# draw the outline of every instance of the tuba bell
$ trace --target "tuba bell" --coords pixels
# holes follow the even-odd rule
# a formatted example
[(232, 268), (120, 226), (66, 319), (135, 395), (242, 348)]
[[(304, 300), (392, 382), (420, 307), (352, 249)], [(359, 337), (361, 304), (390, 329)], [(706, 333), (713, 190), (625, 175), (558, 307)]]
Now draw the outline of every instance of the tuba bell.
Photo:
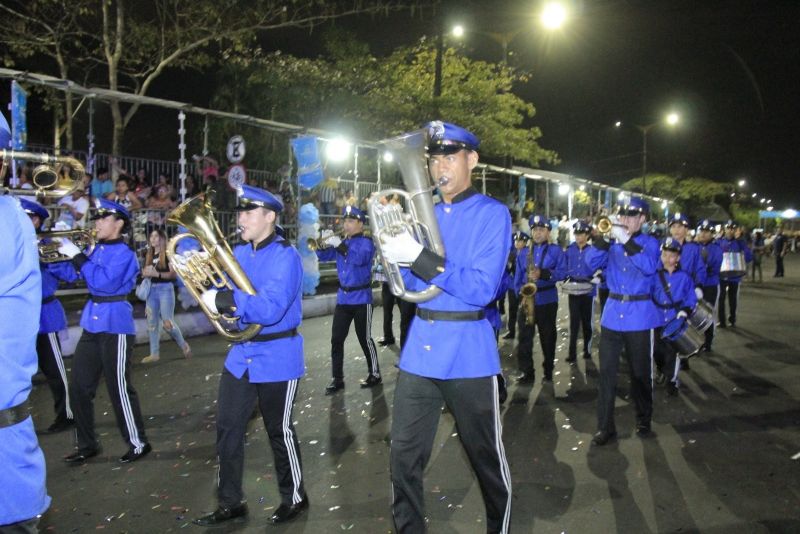
[[(372, 235), (377, 249), (381, 252), (382, 236), (387, 235), (392, 236), (408, 231), (420, 244), (439, 255), (444, 257), (444, 249), (433, 207), (432, 187), (429, 177), (425, 152), (428, 141), (428, 131), (423, 129), (382, 141), (383, 145), (391, 152), (400, 170), (406, 190), (389, 189), (373, 193), (368, 202), (369, 221)], [(387, 262), (381, 253), (381, 262), (387, 277), (391, 292), (397, 297), (410, 302), (418, 303), (428, 301), (440, 293), (441, 289), (433, 285), (428, 286), (424, 291), (407, 291), (401, 274), (400, 265)], [(398, 204), (380, 204), (380, 198), (391, 195), (397, 195), (405, 200), (408, 213)]]
[[(212, 191), (197, 195), (185, 201), (171, 212), (167, 219), (171, 223), (185, 227), (188, 232), (177, 234), (169, 240), (166, 251), (171, 267), (181, 279), (219, 334), (228, 340), (234, 342), (243, 342), (255, 336), (264, 327), (259, 324), (250, 324), (243, 330), (236, 330), (237, 317), (214, 312), (203, 303), (201, 295), (205, 290), (237, 287), (250, 295), (255, 295), (256, 291), (234, 256), (215, 219), (212, 207)], [(177, 254), (176, 249), (179, 242), (187, 238), (194, 238), (200, 242), (202, 251), (187, 257)]]
[(33, 171), (32, 180), (35, 189), (13, 189), (0, 186), (0, 194), (25, 195), (34, 195), (38, 198), (58, 198), (63, 197), (73, 192), (81, 182), (85, 173), (84, 165), (76, 159), (68, 156), (55, 156), (43, 153), (19, 152), (4, 149), (0, 151), (0, 158), (2, 158), (2, 167), (0, 167), (0, 180), (4, 177), (10, 160), (18, 159), (40, 163)]

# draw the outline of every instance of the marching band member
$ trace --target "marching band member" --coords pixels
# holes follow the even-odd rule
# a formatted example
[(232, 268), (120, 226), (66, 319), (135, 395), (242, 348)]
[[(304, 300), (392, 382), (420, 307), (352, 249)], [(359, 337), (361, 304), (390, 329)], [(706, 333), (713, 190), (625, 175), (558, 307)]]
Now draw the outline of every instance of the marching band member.
[[(74, 425), (74, 420), (68, 392), (68, 381), (58, 332), (68, 327), (63, 305), (55, 296), (59, 280), (71, 282), (77, 279), (75, 271), (68, 262), (59, 262), (55, 263), (40, 263), (42, 279), (42, 305), (36, 345), (40, 368), (45, 376), (53, 397), (56, 416), (55, 420), (47, 429), (48, 434), (66, 430)], [(44, 222), (49, 216), (49, 211), (39, 204), (25, 199), (20, 199), (23, 210), (28, 214), (38, 234)]]
[[(683, 248), (676, 238), (667, 237), (661, 245), (661, 266), (657, 271), (657, 280), (653, 285), (652, 298), (658, 310), (660, 323), (655, 332), (655, 343), (654, 354), (659, 376), (663, 376), (667, 383), (667, 393), (676, 396), (679, 385), (678, 374), (680, 367), (677, 363), (676, 352), (668, 340), (661, 338), (665, 326), (677, 318), (688, 319), (698, 302), (693, 279), (682, 267)], [(657, 378), (656, 383), (662, 383), (661, 379)]]
[(371, 268), (374, 251), (374, 245), (371, 239), (363, 235), (363, 227), (366, 220), (366, 214), (355, 206), (347, 205), (343, 213), (344, 240), (334, 234), (321, 239), (326, 246), (315, 251), (321, 261), (336, 261), (340, 286), (337, 295), (337, 302), (333, 317), (331, 345), (332, 373), (332, 380), (326, 388), (326, 394), (330, 395), (344, 388), (344, 343), (349, 332), (351, 322), (355, 323), (356, 334), (367, 362), (368, 377), (360, 383), (362, 388), (370, 388), (382, 382), (376, 347), (371, 335), (372, 311)]
[(609, 299), (601, 317), (600, 370), (598, 401), (598, 429), (592, 440), (593, 445), (603, 446), (616, 436), (614, 413), (618, 368), (622, 352), (626, 352), (631, 378), (631, 393), (636, 409), (636, 433), (641, 437), (649, 436), (651, 429), (652, 403), (652, 353), (654, 329), (659, 323), (657, 311), (651, 299), (651, 289), (659, 262), (659, 245), (657, 239), (640, 231), (649, 213), (649, 204), (641, 198), (631, 198), (621, 209), (611, 231), (616, 243), (612, 244), (596, 235), (586, 260), (592, 270), (606, 266), (606, 275), (609, 288)]
[(558, 294), (555, 282), (565, 279), (566, 271), (566, 262), (562, 249), (556, 244), (549, 243), (551, 224), (544, 215), (532, 215), (529, 220), (533, 242), (531, 253), (519, 257), (516, 267), (514, 285), (521, 288), (524, 284), (535, 283), (537, 289), (534, 297), (534, 319), (531, 323), (521, 296), (518, 317), (519, 340), (517, 352), (519, 370), (522, 374), (518, 378), (518, 383), (532, 383), (535, 378), (533, 359), (533, 341), (537, 327), (543, 355), (544, 382), (552, 381), (557, 338), (556, 323), (558, 304)]
[[(719, 292), (719, 286), (720, 280), (719, 276), (722, 259), (722, 249), (714, 239), (714, 226), (710, 220), (706, 219), (701, 221), (696, 230), (696, 241), (700, 247), (700, 255), (705, 271), (704, 275), (703, 298), (716, 312)], [(713, 322), (705, 332), (705, 343), (702, 349), (708, 352), (712, 351), (712, 345), (716, 324)]]
[(452, 123), (430, 122), (429, 170), (443, 200), (434, 208), (446, 254), (444, 258), (422, 247), (408, 232), (386, 237), (381, 251), (388, 262), (411, 266), (403, 269), (404, 282), (409, 290), (420, 290), (432, 284), (443, 290), (439, 295), (419, 305), (400, 359), (400, 370), (395, 391), (391, 437), (391, 470), (394, 526), (399, 534), (426, 532), (423, 484), (424, 469), (429, 459), (443, 403), (447, 405), (459, 429), (459, 437), (480, 484), (486, 509), (488, 532), (508, 532), (511, 508), (511, 483), (503, 444), (498, 398), (499, 355), (492, 326), (486, 321), (484, 308), (495, 298), (508, 258), (508, 237), (511, 232), (510, 215), (503, 204), (481, 194), (472, 186), (471, 172), (477, 164), (479, 140), (474, 134)]
[(512, 235), (513, 246), (509, 255), (507, 270), (511, 278), (510, 286), (507, 291), (509, 306), (508, 304), (507, 332), (502, 339), (514, 339), (516, 334), (516, 326), (519, 303), (518, 293), (520, 288), (514, 287), (517, 260), (519, 256), (526, 256), (529, 252), (529, 248), (528, 244), (530, 239), (529, 235), (521, 231), (517, 231)]
[(135, 328), (132, 305), (127, 301), (127, 296), (134, 288), (139, 269), (135, 253), (125, 242), (122, 236), (130, 226), (130, 213), (121, 204), (105, 199), (97, 199), (96, 212), (94, 216), (97, 244), (89, 257), (68, 239), (62, 239), (59, 252), (70, 257), (74, 267), (86, 282), (90, 295), (82, 313), (80, 326), (84, 329), (75, 350), (70, 388), (77, 431), (78, 449), (63, 459), (70, 464), (80, 464), (100, 453), (100, 445), (95, 431), (94, 408), (94, 397), (101, 375), (105, 375), (106, 384), (119, 429), (129, 449), (118, 461), (122, 463), (133, 462), (148, 454), (152, 449), (146, 437), (138, 396), (131, 382), (130, 363), (135, 337)]
[(276, 524), (290, 521), (308, 507), (308, 500), (305, 492), (298, 439), (294, 430), (292, 415), (299, 379), (304, 375), (303, 338), (297, 331), (302, 319), (302, 263), (298, 251), (276, 231), (277, 218), (284, 206), (275, 195), (256, 187), (242, 185), (239, 192), (238, 221), (244, 243), (234, 247), (234, 256), (257, 292), (254, 296), (237, 289), (230, 291), (208, 290), (200, 296), (211, 311), (238, 315), (242, 324), (261, 324), (263, 328), (260, 333), (248, 341), (234, 344), (227, 355), (219, 385), (217, 429), (217, 450), (220, 462), (217, 494), (218, 506), (215, 511), (194, 520), (197, 525), (214, 525), (249, 514), (242, 490), (245, 435), (253, 407), (257, 402), (268, 434), (273, 454), (281, 503), (269, 519)]
[[(727, 320), (733, 328), (735, 327), (737, 316), (739, 285), (744, 275), (721, 278), (720, 284), (719, 307), (718, 311), (720, 326), (722, 328), (726, 328), (726, 297), (729, 302), (729, 314)], [(743, 238), (737, 238), (735, 234), (739, 227), (738, 223), (730, 219), (725, 226), (725, 234), (723, 238), (718, 241), (723, 254), (730, 252), (742, 252), (746, 263), (752, 262), (752, 253)]]
[(680, 270), (689, 275), (694, 285), (696, 297), (699, 299), (703, 297), (702, 288), (705, 284), (705, 267), (701, 255), (701, 248), (699, 244), (693, 241), (687, 241), (687, 237), (690, 225), (688, 218), (679, 212), (674, 214), (671, 219), (669, 228), (670, 234), (673, 240), (677, 241), (681, 248), (680, 257)]
[[(583, 338), (583, 359), (591, 359), (591, 351), (593, 306), (596, 288), (593, 283), (588, 293), (581, 295), (569, 295), (568, 299), (569, 305), (570, 328), (569, 354), (566, 361), (572, 363), (577, 361), (577, 348), (578, 330), (582, 328)], [(575, 239), (565, 250), (567, 279), (586, 282), (590, 282), (593, 276), (593, 270), (587, 266), (585, 256), (588, 250), (588, 243), (591, 232), (591, 226), (583, 221), (578, 221), (573, 226), (573, 232)]]
[(14, 197), (0, 195), (0, 241), (3, 245), (3, 252), (0, 256), (0, 456), (3, 466), (0, 470), (0, 532), (14, 532), (25, 533), (38, 532), (37, 526), (40, 516), (48, 509), (51, 499), (47, 494), (45, 458), (37, 439), (27, 400), (32, 388), (31, 380), (37, 369), (36, 338), (39, 323), (42, 289), (38, 255), (34, 228)]

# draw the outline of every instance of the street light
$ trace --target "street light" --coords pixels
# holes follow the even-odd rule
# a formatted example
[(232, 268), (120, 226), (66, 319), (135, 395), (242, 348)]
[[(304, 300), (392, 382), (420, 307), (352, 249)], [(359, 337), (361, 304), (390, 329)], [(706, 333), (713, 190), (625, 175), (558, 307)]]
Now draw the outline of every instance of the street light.
[(744, 179), (740, 179), (738, 182), (738, 186), (741, 188), (746, 186), (746, 180)]
[[(647, 162), (647, 134), (652, 128), (661, 124), (661, 122), (660, 121), (645, 125), (635, 125), (642, 133), (642, 193), (647, 194), (646, 182)], [(665, 123), (669, 126), (673, 127), (679, 123), (681, 117), (676, 113), (671, 111), (665, 118)]]

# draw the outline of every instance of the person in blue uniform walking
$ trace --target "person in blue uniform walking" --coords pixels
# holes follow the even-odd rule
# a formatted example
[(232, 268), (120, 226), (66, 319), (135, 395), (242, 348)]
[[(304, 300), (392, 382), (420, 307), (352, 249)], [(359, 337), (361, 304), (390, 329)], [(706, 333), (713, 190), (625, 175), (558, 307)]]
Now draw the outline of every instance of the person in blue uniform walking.
[(677, 363), (677, 355), (675, 350), (668, 340), (662, 337), (665, 327), (672, 321), (678, 319), (687, 320), (696, 306), (697, 298), (693, 279), (682, 267), (682, 251), (686, 249), (676, 240), (668, 236), (661, 245), (661, 265), (657, 271), (656, 280), (653, 285), (652, 298), (658, 310), (660, 323), (655, 332), (654, 358), (657, 369), (656, 383), (666, 382), (668, 394), (673, 395), (677, 394), (680, 383), (678, 377), (680, 367)]
[(615, 242), (611, 244), (598, 236), (594, 238), (586, 260), (592, 270), (605, 266), (609, 293), (609, 297), (601, 318), (601, 336), (599, 349), (600, 371), (597, 414), (598, 424), (592, 443), (597, 446), (604, 445), (616, 437), (617, 432), (614, 418), (617, 378), (621, 353), (625, 352), (631, 377), (631, 393), (636, 413), (636, 434), (645, 438), (651, 433), (652, 403), (652, 367), (654, 330), (659, 324), (658, 312), (650, 296), (660, 256), (658, 239), (640, 232), (649, 212), (648, 202), (633, 196), (619, 211), (613, 219), (611, 234)]
[(503, 335), (503, 339), (514, 339), (516, 335), (516, 326), (518, 314), (519, 300), (518, 293), (520, 288), (515, 288), (514, 284), (517, 262), (519, 257), (527, 255), (530, 250), (529, 246), (530, 236), (523, 231), (517, 231), (512, 235), (513, 246), (510, 253), (506, 269), (511, 279), (507, 292), (508, 300), (507, 334)]
[(517, 322), (519, 333), (519, 340), (517, 349), (518, 369), (521, 373), (517, 381), (524, 384), (534, 382), (535, 378), (533, 359), (533, 343), (535, 334), (538, 329), (543, 358), (543, 381), (547, 382), (552, 381), (557, 338), (556, 321), (558, 306), (558, 292), (555, 284), (566, 277), (566, 262), (562, 249), (556, 244), (550, 243), (551, 222), (543, 215), (532, 215), (529, 220), (533, 241), (531, 251), (525, 255), (520, 255), (516, 266), (514, 286), (521, 289), (526, 283), (535, 283), (537, 289), (534, 298), (534, 318), (529, 317), (524, 302), (524, 298), (518, 293), (520, 303)]
[[(703, 291), (703, 298), (711, 307), (715, 314), (717, 310), (720, 278), (720, 269), (722, 262), (722, 249), (714, 238), (715, 227), (709, 219), (703, 219), (696, 229), (696, 241), (700, 249), (700, 257), (705, 269)], [(703, 351), (711, 352), (716, 325), (714, 321), (705, 332), (705, 342), (703, 346)]]
[(327, 237), (322, 240), (325, 246), (316, 250), (318, 258), (322, 261), (336, 261), (340, 287), (337, 293), (337, 303), (334, 311), (331, 342), (332, 380), (326, 388), (326, 394), (333, 394), (344, 388), (344, 343), (348, 335), (351, 323), (355, 323), (356, 334), (367, 362), (368, 376), (360, 384), (362, 388), (374, 387), (382, 382), (376, 347), (371, 335), (372, 313), (371, 269), (374, 252), (374, 245), (371, 239), (363, 235), (363, 227), (366, 220), (366, 213), (353, 206), (349, 205), (344, 208), (343, 216), (344, 240), (335, 235)]
[(83, 332), (74, 352), (70, 391), (77, 431), (77, 450), (63, 458), (69, 464), (80, 464), (100, 453), (100, 444), (95, 430), (94, 399), (101, 376), (105, 376), (106, 384), (119, 430), (129, 450), (118, 459), (122, 463), (133, 462), (148, 454), (152, 449), (146, 437), (138, 395), (132, 384), (130, 369), (135, 330), (132, 306), (126, 297), (134, 288), (139, 269), (134, 251), (125, 243), (123, 236), (130, 227), (130, 214), (124, 206), (106, 199), (97, 199), (96, 210), (94, 217), (97, 243), (91, 254), (87, 255), (68, 239), (62, 239), (59, 252), (71, 258), (72, 265), (85, 281), (89, 292), (89, 298), (83, 310), (80, 322)]
[[(568, 296), (570, 324), (569, 352), (566, 361), (572, 363), (577, 361), (577, 343), (579, 329), (583, 334), (583, 359), (591, 359), (591, 353), (593, 305), (597, 287), (593, 284), (585, 294), (572, 294)], [(585, 256), (589, 249), (589, 240), (592, 229), (590, 225), (584, 221), (578, 221), (573, 226), (573, 232), (575, 239), (565, 250), (567, 280), (586, 283), (591, 283), (594, 271), (587, 265)]]
[(443, 290), (437, 296), (419, 305), (401, 356), (394, 400), (390, 453), (394, 525), (397, 532), (418, 534), (426, 531), (423, 479), (443, 405), (447, 406), (456, 423), (460, 440), (480, 485), (486, 510), (486, 532), (508, 533), (511, 510), (511, 480), (503, 444), (498, 395), (499, 354), (492, 325), (486, 319), (484, 308), (496, 297), (508, 257), (508, 237), (511, 233), (510, 214), (502, 203), (481, 194), (472, 186), (471, 172), (477, 164), (479, 140), (472, 132), (453, 124), (436, 121), (427, 125), (430, 140), (428, 145), (429, 171), (442, 199), (434, 209), (445, 251), (444, 257), (422, 247), (408, 232), (386, 238), (380, 250), (388, 262), (401, 265), (405, 284), (409, 291), (418, 291), (433, 285)]
[(242, 330), (252, 323), (262, 325), (260, 332), (250, 340), (233, 344), (227, 355), (219, 384), (217, 428), (217, 451), (220, 463), (217, 494), (218, 506), (215, 511), (195, 519), (194, 523), (205, 526), (215, 525), (249, 514), (242, 487), (245, 437), (247, 425), (255, 405), (259, 407), (272, 449), (281, 503), (269, 519), (274, 524), (289, 522), (308, 507), (309, 502), (305, 492), (299, 444), (293, 424), (292, 412), (300, 378), (304, 375), (303, 338), (297, 331), (302, 319), (302, 261), (298, 251), (276, 231), (277, 218), (283, 208), (282, 201), (268, 191), (243, 184), (239, 190), (238, 221), (244, 243), (234, 247), (234, 257), (255, 288), (256, 295), (251, 295), (239, 289), (228, 291), (208, 290), (201, 295), (203, 302), (213, 311), (238, 316)]
[[(737, 318), (738, 298), (740, 284), (746, 273), (745, 267), (745, 274), (734, 276), (721, 276), (720, 281), (720, 289), (718, 315), (721, 328), (726, 328), (728, 323), (731, 327), (735, 327)], [(739, 224), (732, 220), (728, 220), (725, 226), (725, 234), (723, 238), (718, 241), (720, 247), (723, 254), (730, 252), (742, 252), (746, 263), (752, 262), (752, 254), (744, 239), (740, 237), (736, 238), (736, 233), (739, 228)], [(726, 300), (729, 304), (729, 313), (726, 320)]]
[(702, 289), (705, 284), (705, 265), (701, 256), (701, 247), (697, 242), (687, 240), (690, 225), (688, 217), (684, 214), (677, 212), (671, 217), (669, 229), (671, 238), (679, 244), (681, 248), (680, 255), (680, 270), (689, 275), (694, 285), (696, 297), (699, 299), (704, 297)]
[[(68, 381), (58, 332), (68, 327), (64, 308), (55, 296), (59, 280), (71, 282), (78, 278), (69, 262), (57, 262), (55, 263), (40, 263), (42, 282), (42, 304), (36, 345), (40, 368), (46, 379), (54, 400), (55, 420), (47, 429), (48, 433), (60, 432), (71, 428), (74, 424), (73, 415), (68, 392)], [(41, 204), (22, 198), (20, 202), (23, 209), (29, 216), (38, 234), (45, 220), (49, 217), (49, 212)]]
[(42, 286), (35, 230), (16, 198), (0, 195), (0, 241), (4, 249), (0, 257), (0, 457), (3, 465), (0, 471), (0, 532), (31, 534), (36, 533), (39, 516), (48, 509), (51, 499), (47, 494), (45, 458), (38, 442), (29, 408), (28, 398), (32, 389), (32, 378), (37, 370), (36, 342), (41, 308)]

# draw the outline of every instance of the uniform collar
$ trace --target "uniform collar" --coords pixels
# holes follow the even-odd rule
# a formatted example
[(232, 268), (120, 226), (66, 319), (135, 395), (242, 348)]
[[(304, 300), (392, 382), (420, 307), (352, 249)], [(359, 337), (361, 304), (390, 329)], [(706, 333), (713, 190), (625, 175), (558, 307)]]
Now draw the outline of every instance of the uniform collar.
[(345, 239), (350, 239), (358, 237), (363, 237), (363, 232), (359, 232), (359, 233), (354, 234), (351, 236)]
[(252, 244), (253, 251), (257, 251), (266, 247), (271, 243), (276, 240), (277, 234), (273, 231), (270, 235), (258, 243)]
[(119, 237), (119, 238), (107, 240), (99, 240), (98, 243), (106, 245), (117, 244), (123, 243), (124, 241), (122, 237)]
[(465, 200), (478, 193), (474, 186), (470, 186), (470, 187), (458, 194), (453, 197), (451, 204), (454, 204)]

